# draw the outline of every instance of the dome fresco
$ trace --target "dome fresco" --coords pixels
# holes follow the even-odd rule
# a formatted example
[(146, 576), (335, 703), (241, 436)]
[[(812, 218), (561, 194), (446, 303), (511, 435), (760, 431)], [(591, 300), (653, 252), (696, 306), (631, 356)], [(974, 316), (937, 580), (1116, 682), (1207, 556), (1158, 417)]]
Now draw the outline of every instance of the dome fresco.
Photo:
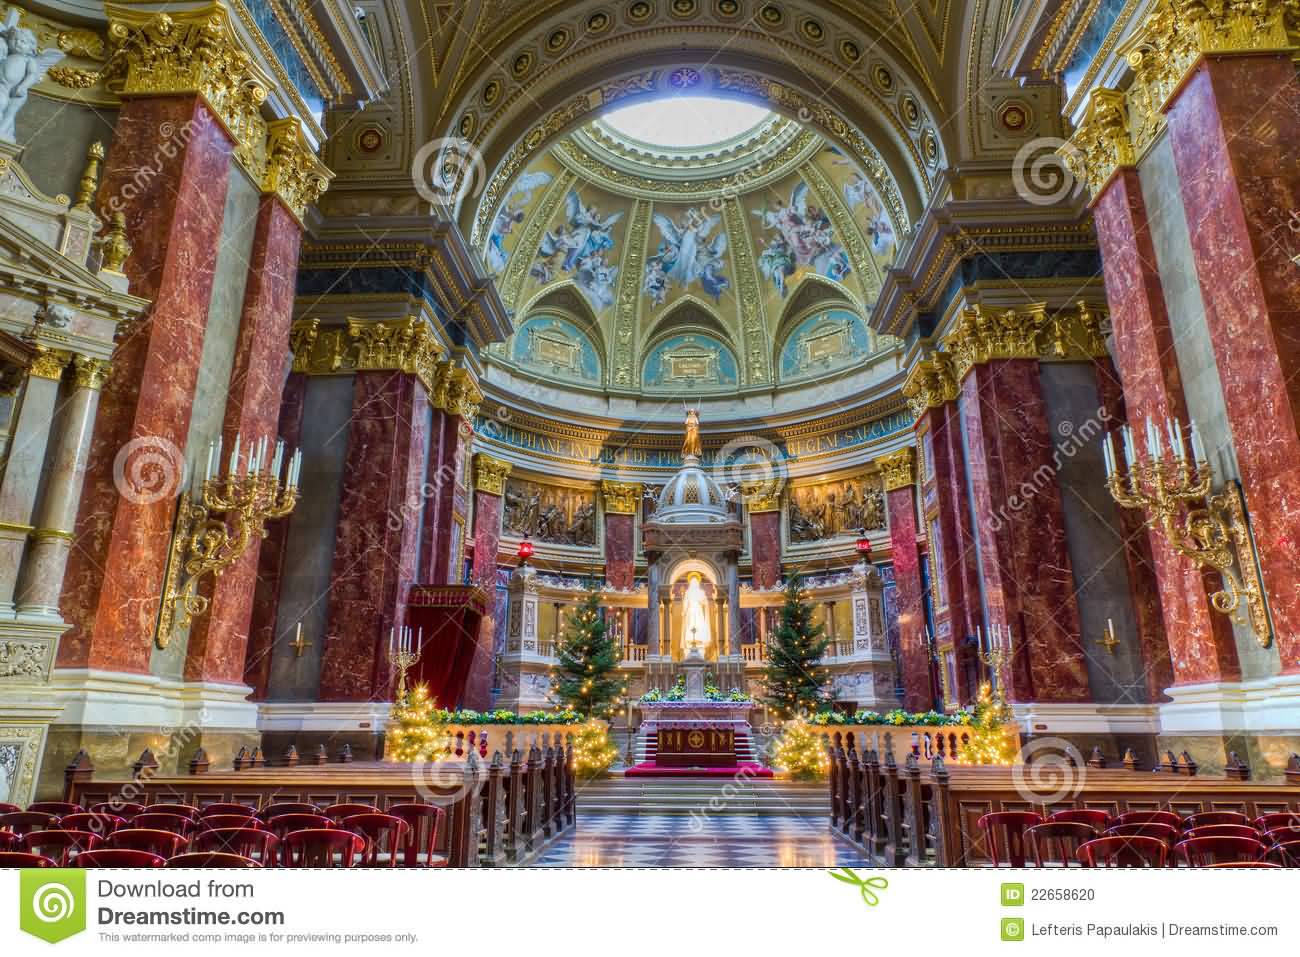
[[(897, 248), (896, 231), (874, 187), (848, 159), (818, 135), (774, 114), (751, 110), (744, 121), (718, 127), (732, 136), (722, 142), (698, 144), (699, 128), (680, 132), (686, 146), (647, 141), (653, 118), (597, 120), (566, 136), (528, 166), (501, 195), (482, 253), (508, 308), (514, 311), (516, 332), (509, 343), (490, 349), (487, 360), (554, 382), (625, 392), (734, 392), (841, 373), (894, 344), (868, 329), (867, 319)], [(576, 292), (565, 315), (557, 315), (551, 299), (562, 286)], [(545, 329), (532, 320), (547, 316)]]

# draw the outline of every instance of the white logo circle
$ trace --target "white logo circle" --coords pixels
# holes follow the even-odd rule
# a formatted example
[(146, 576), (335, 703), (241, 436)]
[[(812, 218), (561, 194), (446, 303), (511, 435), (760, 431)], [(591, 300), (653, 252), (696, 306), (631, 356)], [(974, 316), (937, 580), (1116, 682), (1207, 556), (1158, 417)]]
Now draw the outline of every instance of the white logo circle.
[(1079, 749), (1068, 740), (1053, 737), (1031, 739), (1021, 750), (1019, 761), (1012, 769), (1012, 782), (1018, 793), (1023, 799), (1035, 804), (1053, 805), (1078, 794), (1082, 787), (1087, 768)]
[(418, 194), (429, 203), (454, 208), (467, 197), (477, 197), (486, 183), (486, 167), (481, 153), (466, 138), (439, 138), (424, 144), (416, 153), (412, 162), (412, 176)]
[(123, 497), (135, 504), (148, 505), (173, 497), (184, 483), (186, 466), (181, 449), (173, 442), (161, 436), (145, 435), (131, 439), (118, 451), (113, 464), (113, 475), (116, 488)]
[(37, 888), (33, 894), (32, 905), (35, 916), (44, 923), (55, 923), (71, 917), (75, 911), (75, 900), (71, 892), (65, 885), (57, 883), (46, 883)]
[(1075, 190), (1077, 180), (1071, 168), (1079, 165), (1075, 160), (1081, 152), (1068, 141), (1054, 137), (1040, 137), (1029, 141), (1021, 147), (1013, 161), (1012, 178), (1015, 189), (1021, 198), (1034, 205), (1053, 205), (1065, 199)]

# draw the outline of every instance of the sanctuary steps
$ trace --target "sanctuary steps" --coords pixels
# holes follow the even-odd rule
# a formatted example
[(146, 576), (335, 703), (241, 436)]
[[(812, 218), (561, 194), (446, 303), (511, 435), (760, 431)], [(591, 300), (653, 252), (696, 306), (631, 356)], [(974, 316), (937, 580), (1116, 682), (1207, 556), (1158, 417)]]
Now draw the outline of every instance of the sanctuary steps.
[(830, 814), (830, 803), (825, 784), (755, 779), (738, 776), (707, 778), (649, 778), (627, 779), (619, 777), (579, 785), (576, 796), (577, 809), (584, 814), (682, 814), (782, 815), (825, 819)]

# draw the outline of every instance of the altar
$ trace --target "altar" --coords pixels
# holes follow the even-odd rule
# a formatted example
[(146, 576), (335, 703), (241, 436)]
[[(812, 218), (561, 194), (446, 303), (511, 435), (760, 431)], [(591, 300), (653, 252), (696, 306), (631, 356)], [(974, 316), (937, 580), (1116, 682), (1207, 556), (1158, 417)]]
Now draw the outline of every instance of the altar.
[(737, 746), (746, 741), (750, 732), (749, 713), (754, 706), (752, 702), (685, 700), (639, 703), (642, 718), (639, 732), (654, 743), (654, 764), (666, 768), (736, 768), (740, 762)]

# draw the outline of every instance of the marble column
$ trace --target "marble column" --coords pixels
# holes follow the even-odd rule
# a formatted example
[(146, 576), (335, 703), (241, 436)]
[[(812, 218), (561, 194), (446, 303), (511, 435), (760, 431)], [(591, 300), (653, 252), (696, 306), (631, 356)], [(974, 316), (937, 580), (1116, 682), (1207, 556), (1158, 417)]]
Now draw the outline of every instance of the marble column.
[[(90, 448), (76, 530), (77, 544), (69, 559), (60, 612), (72, 626), (60, 641), (58, 666), (147, 673), (176, 499), (184, 473), (184, 454), (214, 278), (233, 151), (232, 140), (199, 97), (183, 96), (125, 99), (118, 116), (99, 195), (104, 203), (122, 207), (133, 251), (125, 266), (131, 293), (153, 302), (144, 321), (119, 327), (113, 369), (103, 389)], [(137, 485), (130, 479), (146, 463), (152, 469), (139, 471)]]
[[(224, 448), (231, 448), (238, 433), (247, 442), (266, 437), (274, 447), (289, 347), (298, 256), (302, 231), (300, 223), (279, 196), (264, 193), (260, 202), (223, 425)], [(211, 596), (208, 613), (196, 618), (186, 647), (185, 680), (236, 684), (242, 682), (262, 538), (255, 536), (247, 549), (222, 574), (203, 588)]]
[(781, 580), (781, 520), (779, 492), (774, 495), (748, 499), (747, 505), (750, 527), (750, 548), (752, 579), (753, 587), (758, 590), (774, 589)]
[(633, 588), (635, 571), (635, 514), (641, 499), (641, 484), (604, 480), (602, 486), (605, 527), (604, 545), (605, 555), (605, 579), (608, 586), (620, 590), (627, 590)]
[(438, 363), (437, 378), (429, 398), (433, 410), (428, 483), (434, 492), (424, 506), (424, 538), (421, 546), (420, 577), (424, 584), (460, 584), (462, 579), (461, 564), (468, 506), (466, 461), (473, 432), (472, 423), (482, 397), (470, 373), (449, 361)]
[(473, 559), (471, 581), (488, 592), (487, 613), (481, 618), (474, 653), (462, 698), (462, 706), (475, 710), (490, 708), (493, 671), (493, 659), (497, 617), (496, 585), (498, 570), (497, 559), (502, 520), (503, 498), (506, 480), (511, 468), (510, 464), (481, 453), (474, 455)]
[(14, 596), (28, 537), (33, 530), (32, 521), (62, 376), (69, 357), (53, 350), (43, 349), (33, 359), (23, 389), (6, 455), (3, 479), (0, 483), (0, 614), (12, 615), (14, 611)]
[(48, 472), (44, 479), (30, 550), (24, 562), (17, 589), (18, 611), (20, 615), (56, 616), (68, 558), (74, 540), (73, 529), (85, 476), (86, 461), (101, 388), (108, 371), (107, 361), (78, 356), (74, 360), (72, 390), (56, 418), (56, 440)]
[(978, 552), (986, 616), (984, 629), (1010, 627), (1014, 642), (1010, 663), (1002, 670), (1011, 701), (1065, 702), (1088, 701), (1090, 693), (1073, 572), (1066, 541), (1063, 510), (1053, 462), (1054, 444), (1040, 382), (1037, 359), (994, 359), (973, 365), (962, 380), (960, 403), (967, 453), (967, 470), (979, 533)]
[(907, 448), (879, 460), (883, 475), (895, 585), (895, 600), (899, 630), (899, 658), (904, 696), (904, 707), (913, 711), (927, 711), (934, 705), (918, 546), (916, 487), (913, 472), (913, 449)]
[[(1114, 358), (1123, 388), (1123, 405), (1128, 421), (1187, 421), (1187, 409), (1145, 204), (1136, 169), (1120, 168), (1095, 200), (1094, 211), (1112, 327)], [(1226, 617), (1211, 610), (1206, 594), (1219, 588), (1198, 565), (1176, 552), (1162, 533), (1146, 532), (1157, 584), (1163, 629), (1172, 661), (1172, 685), (1237, 680), (1241, 672), (1231, 626)], [(1150, 643), (1153, 628), (1140, 622), (1145, 654), (1157, 661), (1165, 653)], [(1141, 617), (1147, 600), (1135, 595), (1135, 608)]]
[(320, 682), (320, 698), (324, 701), (364, 701), (386, 693), (386, 649), (391, 627), (404, 625), (407, 592), (416, 572), (421, 487), (425, 472), (425, 418), (416, 413), (425, 389), (414, 374), (390, 371), (368, 371), (355, 374), (353, 404), (328, 599), (329, 606)]
[(1199, 282), (1242, 485), (1248, 506), (1284, 674), (1300, 673), (1300, 528), (1300, 317), (1300, 274), (1285, 243), (1277, 240), (1300, 201), (1300, 170), (1295, 161), (1295, 146), (1300, 140), (1300, 89), (1290, 51), (1250, 55), (1202, 58), (1164, 108)]

